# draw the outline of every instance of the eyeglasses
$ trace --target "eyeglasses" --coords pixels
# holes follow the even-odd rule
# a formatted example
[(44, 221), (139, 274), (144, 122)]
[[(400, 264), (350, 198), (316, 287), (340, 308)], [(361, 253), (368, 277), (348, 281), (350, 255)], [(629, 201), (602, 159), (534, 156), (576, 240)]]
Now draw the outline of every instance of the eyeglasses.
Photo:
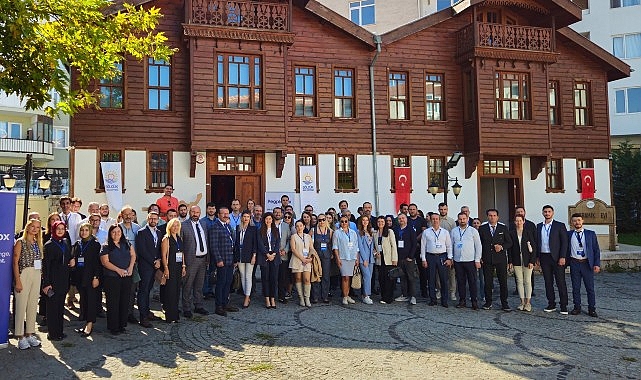
[(319, 222), (321, 222), (327, 220), (324, 218), (320, 218), (316, 220)]
[(285, 215), (284, 218), (286, 219), (290, 219), (293, 217), (290, 215)]
[(346, 224), (349, 222), (346, 220), (341, 220), (340, 223), (342, 224)]

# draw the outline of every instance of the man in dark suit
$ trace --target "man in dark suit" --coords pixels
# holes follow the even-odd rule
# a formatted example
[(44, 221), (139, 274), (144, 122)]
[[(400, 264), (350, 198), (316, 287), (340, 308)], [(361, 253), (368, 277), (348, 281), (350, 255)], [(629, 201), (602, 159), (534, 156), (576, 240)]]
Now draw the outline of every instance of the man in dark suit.
[(218, 222), (214, 224), (208, 233), (209, 246), (211, 247), (212, 261), (217, 267), (217, 280), (215, 292), (215, 300), (216, 306), (215, 313), (222, 316), (226, 316), (228, 312), (235, 312), (239, 309), (229, 304), (229, 298), (230, 288), (233, 277), (233, 271), (236, 264), (236, 259), (234, 255), (235, 234), (233, 233), (229, 224), (229, 209), (226, 207), (220, 207), (218, 211)]
[(554, 208), (550, 205), (545, 205), (542, 209), (542, 214), (544, 218), (544, 222), (537, 224), (537, 255), (543, 274), (548, 305), (544, 310), (546, 312), (552, 312), (556, 310), (554, 286), (555, 281), (559, 293), (560, 313), (564, 315), (568, 314), (567, 306), (568, 302), (568, 297), (567, 288), (565, 280), (565, 270), (568, 245), (568, 236), (565, 224), (554, 220)]
[(182, 300), (183, 306), (183, 314), (187, 319), (193, 316), (191, 310), (193, 302), (194, 312), (204, 315), (210, 314), (203, 306), (203, 301), (202, 286), (204, 282), (205, 274), (209, 261), (206, 226), (200, 220), (201, 210), (199, 206), (193, 204), (189, 211), (189, 218), (181, 223), (181, 236), (184, 246), (183, 251), (186, 268), (186, 275), (184, 279), (183, 286)]
[[(524, 220), (524, 230), (531, 232), (532, 236), (536, 236), (537, 230), (536, 224), (526, 218), (526, 212), (523, 206), (517, 206), (515, 209), (515, 216), (522, 216)], [(534, 270), (531, 276), (531, 281), (532, 291), (531, 296), (533, 297), (535, 296), (534, 291)], [(510, 230), (515, 230), (516, 227), (513, 221), (510, 224)], [(513, 295), (519, 295), (518, 290), (515, 288)], [(514, 277), (515, 281), (516, 286), (516, 274)]]
[(148, 213), (146, 226), (138, 231), (135, 238), (138, 268), (141, 279), (138, 291), (137, 300), (140, 317), (140, 325), (147, 328), (152, 327), (150, 320), (155, 318), (150, 311), (150, 293), (154, 283), (154, 276), (155, 270), (160, 268), (160, 263), (161, 253), (160, 244), (162, 237), (157, 227), (159, 220), (159, 214), (154, 211)]
[(510, 236), (508, 229), (504, 224), (498, 222), (499, 218), (498, 210), (494, 209), (487, 209), (486, 214), (488, 221), (479, 228), (479, 233), (482, 245), (482, 263), (485, 281), (485, 297), (486, 301), (483, 307), (486, 311), (492, 308), (493, 273), (495, 269), (499, 281), (501, 306), (502, 310), (506, 311), (512, 311), (508, 304), (507, 273), (508, 260), (507, 257), (507, 249), (511, 248), (513, 243)]
[(588, 315), (592, 317), (597, 317), (595, 306), (594, 273), (600, 273), (600, 250), (596, 234), (594, 231), (583, 228), (583, 219), (581, 214), (576, 213), (571, 216), (571, 223), (575, 230), (568, 231), (568, 238), (569, 242), (568, 246), (567, 257), (570, 266), (574, 308), (570, 314), (577, 315), (581, 313), (581, 298), (580, 289), (582, 280), (585, 285), (588, 301)]

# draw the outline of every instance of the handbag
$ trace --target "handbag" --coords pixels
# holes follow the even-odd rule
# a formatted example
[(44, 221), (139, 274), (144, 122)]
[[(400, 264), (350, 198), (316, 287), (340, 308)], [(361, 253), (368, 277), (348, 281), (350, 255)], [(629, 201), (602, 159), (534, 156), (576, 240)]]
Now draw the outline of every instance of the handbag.
[(361, 270), (359, 266), (355, 266), (352, 278), (351, 287), (352, 288), (357, 290), (362, 288), (362, 275)]
[(388, 277), (391, 279), (396, 279), (401, 277), (405, 274), (400, 266), (397, 266), (388, 271)]
[(242, 284), (241, 283), (241, 278), (240, 271), (236, 268), (233, 273), (232, 288), (235, 290), (241, 289)]

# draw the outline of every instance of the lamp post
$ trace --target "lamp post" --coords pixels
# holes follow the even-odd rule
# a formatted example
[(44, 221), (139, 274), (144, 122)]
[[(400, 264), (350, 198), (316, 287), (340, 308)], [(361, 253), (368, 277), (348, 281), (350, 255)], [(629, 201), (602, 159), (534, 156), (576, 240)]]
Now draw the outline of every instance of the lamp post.
[[(23, 226), (26, 224), (29, 211), (29, 201), (31, 181), (33, 167), (32, 154), (27, 154), (25, 166), (25, 190), (24, 197), (23, 220)], [(9, 173), (3, 176), (4, 185), (9, 190), (13, 189), (16, 184), (17, 178), (13, 175), (12, 168), (10, 168)], [(46, 168), (44, 174), (38, 178), (39, 189), (44, 192), (49, 189), (51, 182), (50, 178), (48, 177)]]
[[(453, 178), (449, 177), (448, 171), (456, 166), (463, 155), (461, 151), (455, 151), (452, 155), (445, 166), (443, 168), (443, 172), (442, 172), (445, 184), (444, 189), (444, 203), (447, 204), (448, 186), (450, 182), (454, 182), (454, 185), (452, 187), (452, 191), (457, 199), (461, 191), (462, 187), (458, 182), (458, 177)], [(436, 180), (433, 180), (430, 185), (428, 190), (431, 195), (432, 193), (434, 200), (440, 187)]]

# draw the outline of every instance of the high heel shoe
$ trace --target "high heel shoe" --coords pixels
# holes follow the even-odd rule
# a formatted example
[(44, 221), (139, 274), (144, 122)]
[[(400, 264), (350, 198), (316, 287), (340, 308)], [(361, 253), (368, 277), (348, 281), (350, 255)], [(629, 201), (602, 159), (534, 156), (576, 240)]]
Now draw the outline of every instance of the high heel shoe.
[(84, 331), (79, 335), (84, 338), (91, 336), (93, 330), (88, 332)]

